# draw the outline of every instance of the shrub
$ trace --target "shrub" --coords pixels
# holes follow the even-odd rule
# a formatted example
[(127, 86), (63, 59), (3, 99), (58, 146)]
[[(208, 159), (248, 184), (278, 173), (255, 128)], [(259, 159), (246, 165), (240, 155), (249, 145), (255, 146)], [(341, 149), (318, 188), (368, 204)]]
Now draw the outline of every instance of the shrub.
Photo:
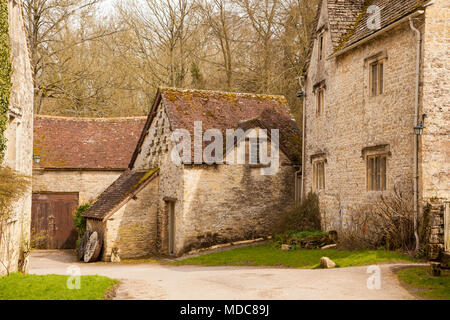
[(280, 228), (279, 232), (296, 231), (321, 230), (321, 217), (319, 207), (319, 200), (317, 194), (309, 192), (301, 204), (288, 213), (281, 219)]
[[(345, 230), (341, 230), (339, 240), (339, 246), (348, 249), (375, 249), (380, 247), (384, 247), (388, 250), (400, 250), (410, 253), (414, 252), (415, 248), (414, 226), (412, 192), (408, 191), (401, 191), (395, 187), (393, 191), (388, 195), (380, 195), (373, 204), (351, 209), (348, 226)], [(418, 217), (418, 226), (419, 230), (424, 227), (424, 221), (423, 217)]]
[(77, 208), (74, 218), (74, 222), (78, 235), (78, 239), (82, 238), (86, 230), (86, 218), (82, 217), (82, 215), (85, 211), (91, 207), (91, 203), (85, 203)]
[(299, 231), (294, 231), (290, 230), (281, 234), (276, 234), (273, 239), (273, 243), (275, 247), (281, 247), (282, 244), (286, 244), (294, 246), (294, 248), (317, 248), (331, 243), (328, 233), (315, 230)]

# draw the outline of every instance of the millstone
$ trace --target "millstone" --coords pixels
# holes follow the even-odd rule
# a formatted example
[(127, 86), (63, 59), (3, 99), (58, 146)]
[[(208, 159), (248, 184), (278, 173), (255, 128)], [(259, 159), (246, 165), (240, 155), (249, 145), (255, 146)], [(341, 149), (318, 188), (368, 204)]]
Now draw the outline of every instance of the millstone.
[(79, 260), (84, 260), (85, 249), (88, 241), (91, 234), (91, 232), (86, 230), (83, 236), (77, 249), (78, 257)]
[(84, 258), (84, 262), (88, 263), (89, 262), (93, 262), (97, 260), (99, 256), (101, 249), (102, 244), (97, 232), (94, 231), (90, 236), (86, 246), (85, 249)]

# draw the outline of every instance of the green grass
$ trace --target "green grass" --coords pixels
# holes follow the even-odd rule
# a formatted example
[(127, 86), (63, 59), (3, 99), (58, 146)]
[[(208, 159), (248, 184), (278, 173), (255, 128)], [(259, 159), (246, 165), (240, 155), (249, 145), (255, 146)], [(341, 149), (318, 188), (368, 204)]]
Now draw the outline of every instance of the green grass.
[(56, 275), (25, 275), (14, 273), (7, 277), (0, 278), (0, 300), (102, 300), (107, 292), (118, 282), (103, 276), (81, 276), (81, 289), (75, 289), (71, 290), (67, 288), (67, 282), (68, 276)]
[(350, 251), (330, 249), (329, 250), (311, 249), (303, 249), (299, 250), (283, 251), (268, 244), (257, 246), (251, 246), (207, 254), (173, 262), (174, 265), (183, 265), (190, 264), (212, 266), (224, 265), (233, 266), (280, 266), (296, 268), (317, 268), (321, 257), (326, 256), (333, 260), (339, 267), (344, 267), (366, 265), (381, 263), (408, 262), (415, 261), (410, 257), (401, 253), (382, 250), (377, 250), (373, 251), (367, 250)]
[(440, 277), (432, 277), (430, 267), (414, 267), (412, 268), (402, 269), (397, 274), (400, 280), (404, 285), (412, 290), (414, 294), (427, 299), (440, 300), (450, 300), (450, 270), (443, 270)]

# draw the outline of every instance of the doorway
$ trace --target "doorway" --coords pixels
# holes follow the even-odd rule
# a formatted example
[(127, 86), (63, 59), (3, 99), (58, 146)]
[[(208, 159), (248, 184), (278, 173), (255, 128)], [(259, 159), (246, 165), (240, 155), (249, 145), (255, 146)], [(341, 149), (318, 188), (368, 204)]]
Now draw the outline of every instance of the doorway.
[(173, 201), (167, 201), (166, 203), (168, 215), (168, 250), (170, 255), (175, 255), (176, 253), (175, 237), (176, 229), (175, 207), (175, 202)]
[(31, 235), (34, 247), (41, 249), (72, 249), (76, 247), (77, 235), (74, 223), (74, 213), (78, 205), (79, 197), (78, 193), (34, 193), (32, 197), (32, 208), (31, 231)]

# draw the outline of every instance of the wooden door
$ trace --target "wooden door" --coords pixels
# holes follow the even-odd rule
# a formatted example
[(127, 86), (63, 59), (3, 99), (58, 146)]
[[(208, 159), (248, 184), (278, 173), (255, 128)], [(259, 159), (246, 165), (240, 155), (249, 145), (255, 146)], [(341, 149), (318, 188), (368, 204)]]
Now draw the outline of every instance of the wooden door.
[(78, 205), (78, 193), (38, 193), (33, 194), (32, 211), (32, 223), (31, 230), (34, 247), (44, 249), (72, 249), (76, 247), (77, 233), (75, 229), (73, 218), (74, 213)]
[(169, 222), (168, 226), (169, 248), (169, 254), (173, 255), (176, 253), (175, 242), (176, 237), (175, 236), (176, 229), (175, 226), (175, 204), (173, 201), (169, 201), (168, 203), (167, 201), (168, 209)]

